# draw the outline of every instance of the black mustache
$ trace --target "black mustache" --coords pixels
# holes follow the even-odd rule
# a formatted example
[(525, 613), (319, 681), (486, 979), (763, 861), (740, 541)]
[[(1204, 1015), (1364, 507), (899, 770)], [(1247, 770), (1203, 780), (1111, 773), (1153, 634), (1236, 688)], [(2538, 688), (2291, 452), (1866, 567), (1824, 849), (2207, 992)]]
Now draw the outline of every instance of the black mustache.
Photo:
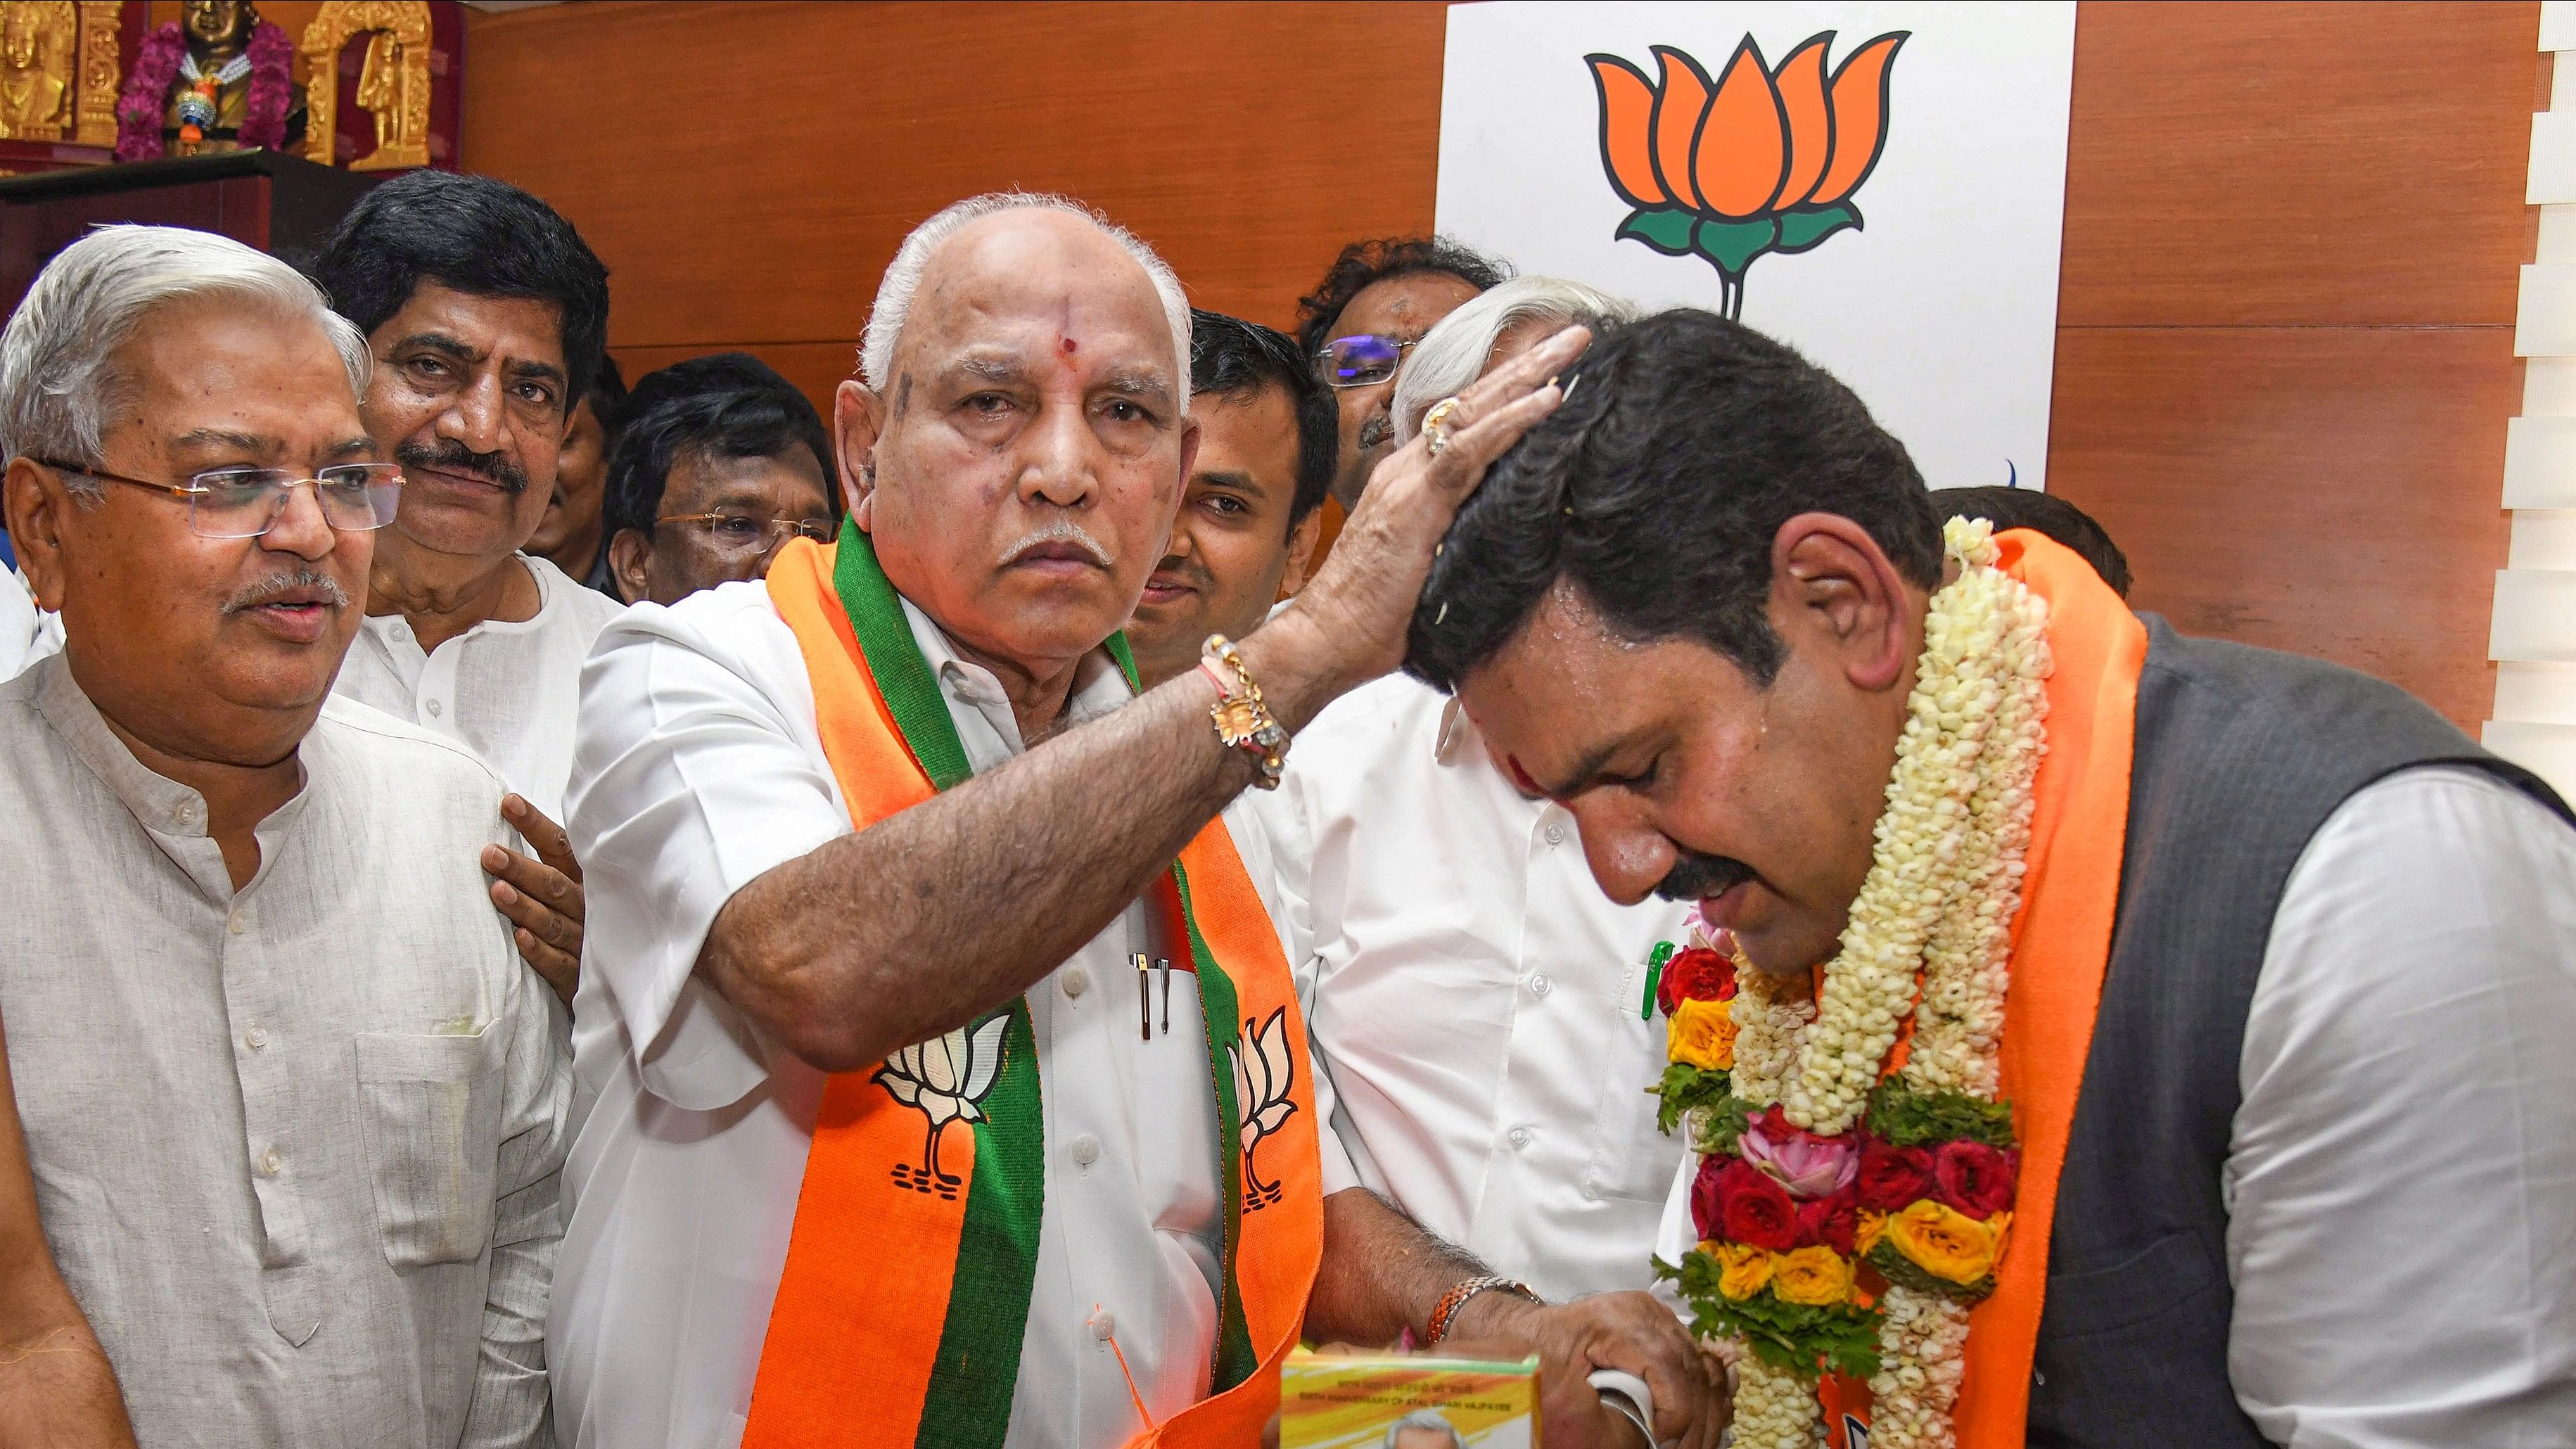
[(1376, 447), (1391, 441), (1393, 433), (1391, 415), (1380, 411), (1363, 421), (1358, 436), (1358, 445), (1363, 448)]
[(1741, 862), (1728, 857), (1686, 853), (1654, 889), (1654, 894), (1666, 900), (1690, 903), (1716, 896), (1737, 885), (1756, 878), (1757, 873)]
[(454, 439), (442, 439), (435, 446), (407, 440), (395, 449), (396, 461), (405, 465), (479, 476), (514, 494), (523, 493), (528, 485), (526, 472), (501, 453), (475, 453)]

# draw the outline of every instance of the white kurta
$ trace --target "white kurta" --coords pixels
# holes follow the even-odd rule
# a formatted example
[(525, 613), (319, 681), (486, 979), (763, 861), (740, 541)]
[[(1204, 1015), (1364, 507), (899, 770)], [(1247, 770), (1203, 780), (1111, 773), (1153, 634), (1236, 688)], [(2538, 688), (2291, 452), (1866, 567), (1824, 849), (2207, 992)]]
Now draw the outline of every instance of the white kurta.
[[(2576, 834), (2533, 801), (2481, 772), (2435, 766), (2401, 772), (2353, 794), (2312, 837), (2285, 885), (2248, 1013), (2229, 1159), (2221, 1182), (2231, 1211), (2226, 1256), (2235, 1297), (2229, 1359), (2235, 1395), (2266, 1438), (2278, 1443), (2372, 1449), (2559, 1445), (2576, 1417), (2576, 1115)], [(1685, 1165), (1666, 1208), (1658, 1251), (1674, 1262), (1693, 1245)]]
[[(1329, 707), (1296, 738), (1281, 791), (1248, 801), (1275, 834), (1316, 1057), (1339, 1103), (1330, 1120), (1362, 1183), (1382, 1193), (1423, 1226), (1554, 1299), (1647, 1285), (1658, 1214), (1683, 1146), (1656, 1131), (1653, 1088), (1666, 1066), (1662, 1019), (1643, 1009), (1648, 961), (1658, 941), (1681, 942), (1686, 905), (1660, 901), (1625, 908), (1608, 901), (1589, 872), (1573, 818), (1559, 806), (1523, 798), (1498, 771), (1455, 702), (1407, 676), (1375, 681)], [(1326, 1151), (1327, 1191), (1352, 1186)]]
[[(691, 970), (716, 911), (743, 883), (852, 829), (817, 733), (811, 690), (797, 643), (760, 584), (728, 584), (668, 608), (639, 604), (604, 631), (586, 674), (568, 825), (586, 868), (591, 907), (584, 979), (575, 1007), (576, 1137), (563, 1179), (569, 1216), (548, 1335), (559, 1427), (567, 1446), (731, 1446), (740, 1440), (789, 1239), (824, 1076), (761, 1037)], [(1173, 973), (1170, 1034), (1140, 1041), (1131, 951), (1174, 957), (1155, 910), (1137, 905), (1028, 991), (1044, 1097), (1045, 1207), (1008, 1440), (1013, 1449), (1085, 1449), (1119, 1444), (1141, 1428), (1110, 1336), (1158, 1421), (1205, 1396), (1212, 1362), (1220, 1207), (1212, 1085), (1194, 976)], [(967, 660), (907, 601), (906, 612), (974, 770), (990, 770), (1021, 751), (1016, 724), (996, 678)], [(1129, 694), (1103, 653), (1088, 662), (1068, 711), (1075, 722), (1115, 709)], [(1271, 884), (1254, 842), (1244, 849), (1256, 885)]]
[(623, 605), (571, 579), (547, 559), (518, 554), (538, 587), (538, 612), (526, 621), (485, 621), (425, 653), (400, 613), (365, 617), (335, 682), (334, 691), (465, 744), (483, 757), (516, 791), (560, 824), (573, 750), (581, 670), (595, 637)]

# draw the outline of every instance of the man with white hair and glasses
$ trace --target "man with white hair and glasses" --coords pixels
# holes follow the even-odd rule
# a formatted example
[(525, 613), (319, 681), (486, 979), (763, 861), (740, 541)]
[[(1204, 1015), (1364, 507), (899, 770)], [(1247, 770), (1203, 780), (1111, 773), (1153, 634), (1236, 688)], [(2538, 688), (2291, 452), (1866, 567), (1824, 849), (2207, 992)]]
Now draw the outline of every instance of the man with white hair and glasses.
[(1238, 643), (1212, 640), (1204, 664), (1138, 695), (1120, 629), (1163, 551), (1197, 443), (1189, 408), (1191, 319), (1177, 280), (1144, 243), (1064, 198), (995, 193), (942, 210), (906, 238), (877, 293), (856, 378), (836, 394), (837, 473), (852, 510), (836, 545), (789, 541), (762, 580), (632, 609), (604, 631), (586, 673), (568, 820), (597, 907), (574, 1048), (587, 1107), (567, 1173), (572, 1208), (549, 1338), (568, 1445), (1238, 1446), (1260, 1441), (1322, 1248), (1316, 1109), (1291, 975), (1264, 901), (1216, 815), (1243, 788), (1275, 779), (1292, 732), (1330, 697), (1391, 666), (1434, 541), (1484, 465), (1546, 409), (1582, 335), (1558, 338), (1467, 394), (1443, 439), (1388, 459), (1337, 555), (1288, 609)]
[(357, 412), (370, 364), (364, 341), (293, 269), (237, 243), (193, 230), (116, 226), (89, 234), (48, 263), (0, 337), (0, 435), (7, 523), (43, 606), (61, 611), (66, 647), (0, 689), (0, 860), (18, 898), (0, 961), (0, 1001), (40, 1212), (63, 1273), (116, 1366), (143, 1443), (517, 1445), (544, 1441), (548, 1408), (542, 1342), (568, 1081), (556, 998), (520, 961), (475, 867), (481, 846), (524, 847), (501, 816), (504, 781), (463, 747), (329, 694), (363, 599), (375, 532), (393, 516), (402, 485)]

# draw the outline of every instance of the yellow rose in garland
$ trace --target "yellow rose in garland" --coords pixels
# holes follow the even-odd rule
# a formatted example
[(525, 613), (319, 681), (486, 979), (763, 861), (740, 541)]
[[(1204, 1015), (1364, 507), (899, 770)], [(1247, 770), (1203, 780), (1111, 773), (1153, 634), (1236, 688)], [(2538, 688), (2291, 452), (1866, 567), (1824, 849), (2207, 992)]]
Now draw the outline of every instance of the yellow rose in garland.
[(1928, 1198), (1886, 1218), (1885, 1239), (1910, 1261), (1934, 1276), (1962, 1285), (1974, 1285), (1989, 1276), (2000, 1254), (2012, 1214), (2004, 1212), (1982, 1221), (1967, 1216)]
[(1749, 1299), (1771, 1283), (1773, 1275), (1772, 1254), (1755, 1246), (1711, 1240), (1703, 1242), (1701, 1248), (1721, 1265), (1720, 1292), (1728, 1299), (1738, 1301)]
[(1668, 1018), (1668, 1054), (1671, 1060), (1712, 1072), (1732, 1069), (1737, 1030), (1728, 1001), (1695, 999), (1679, 1001)]
[(1825, 1306), (1840, 1305), (1849, 1299), (1853, 1284), (1853, 1266), (1829, 1246), (1815, 1244), (1771, 1257), (1772, 1290), (1781, 1300), (1800, 1305)]

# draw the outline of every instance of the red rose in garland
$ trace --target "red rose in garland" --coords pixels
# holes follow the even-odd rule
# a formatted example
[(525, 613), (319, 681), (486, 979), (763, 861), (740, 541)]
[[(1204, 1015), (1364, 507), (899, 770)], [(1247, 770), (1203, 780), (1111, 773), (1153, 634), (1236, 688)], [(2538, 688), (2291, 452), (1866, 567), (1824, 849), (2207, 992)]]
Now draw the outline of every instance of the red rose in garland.
[(1704, 1241), (1719, 1236), (1722, 1226), (1722, 1195), (1720, 1180), (1727, 1159), (1713, 1155), (1702, 1158), (1690, 1192), (1690, 1209), (1697, 1236)]
[(1694, 947), (1679, 952), (1666, 963), (1658, 983), (1658, 1006), (1664, 1015), (1670, 1016), (1682, 1000), (1730, 1000), (1737, 994), (1734, 965), (1726, 956), (1710, 948)]
[(1786, 1252), (1797, 1246), (1798, 1209), (1783, 1186), (1740, 1159), (1734, 1159), (1717, 1174), (1714, 1186), (1718, 1202), (1719, 1238), (1776, 1252)]
[(1895, 1212), (1932, 1193), (1934, 1182), (1934, 1160), (1932, 1152), (1920, 1147), (1899, 1147), (1870, 1136), (1863, 1141), (1857, 1182), (1860, 1207), (1878, 1212)]
[(1942, 1144), (1933, 1155), (1933, 1173), (1939, 1201), (1968, 1216), (1981, 1220), (2013, 1206), (2017, 1178), (2018, 1152), (2004, 1152), (1980, 1142), (1962, 1140)]
[(1797, 1242), (1799, 1246), (1821, 1243), (1846, 1256), (1854, 1253), (1857, 1225), (1857, 1199), (1853, 1192), (1839, 1192), (1830, 1197), (1797, 1204)]

